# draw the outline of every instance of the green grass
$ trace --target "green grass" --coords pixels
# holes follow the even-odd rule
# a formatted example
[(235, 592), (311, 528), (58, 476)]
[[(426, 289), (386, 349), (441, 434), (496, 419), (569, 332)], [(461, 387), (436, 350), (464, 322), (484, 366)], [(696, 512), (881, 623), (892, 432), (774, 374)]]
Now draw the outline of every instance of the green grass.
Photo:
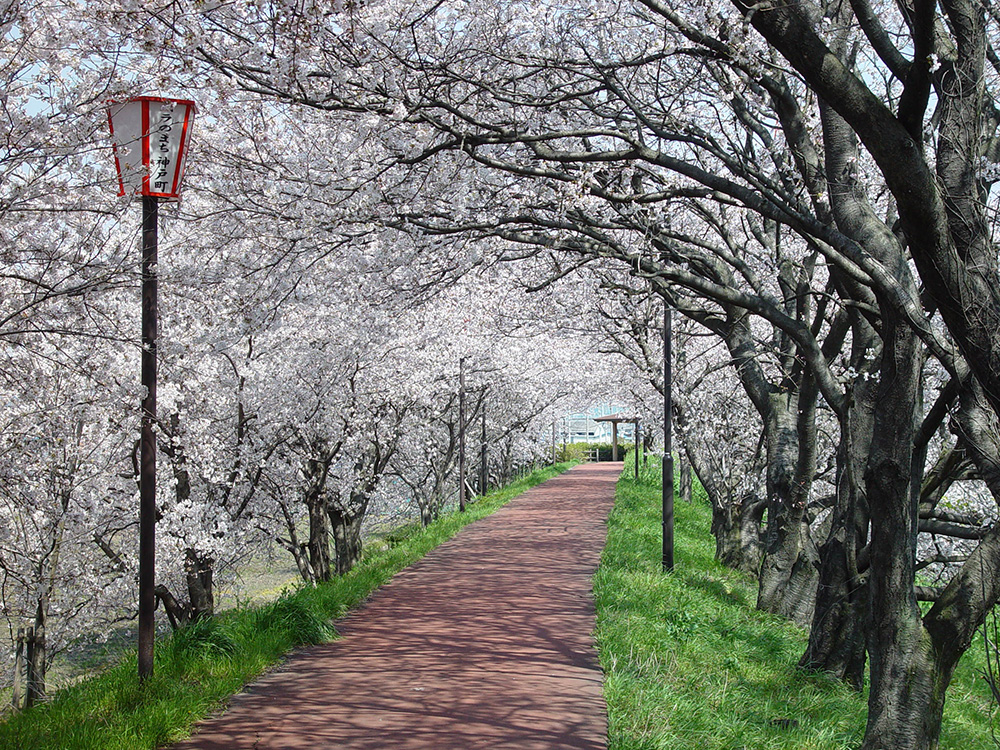
[[(609, 520), (609, 536), (594, 583), (598, 612), (597, 642), (605, 675), (605, 695), (609, 709), (609, 750), (838, 750), (859, 747), (865, 729), (866, 699), (825, 675), (803, 671), (795, 666), (806, 645), (807, 632), (785, 621), (755, 610), (756, 586), (750, 579), (715, 563), (710, 509), (705, 501), (675, 504), (675, 570), (667, 575), (660, 571), (660, 487), (658, 462), (652, 462), (636, 483), (630, 458), (618, 485), (616, 506)], [(984, 750), (995, 747), (989, 735), (989, 695), (978, 675), (984, 660), (979, 644), (965, 656), (948, 693), (941, 750)]]
[(460, 514), (447, 515), (424, 530), (415, 525), (369, 544), (362, 560), (349, 574), (319, 587), (302, 587), (264, 606), (235, 609), (184, 629), (157, 645), (154, 675), (140, 686), (137, 682), (135, 652), (104, 673), (58, 693), (52, 701), (12, 717), (0, 724), (0, 749), (19, 750), (149, 750), (186, 737), (195, 722), (213, 712), (251, 680), (279, 662), (288, 651), (300, 645), (323, 642), (336, 637), (332, 621), (360, 603), (397, 573), (458, 532), (463, 526), (491, 514), (515, 496), (571, 467), (569, 463), (541, 469), (502, 489), (490, 493)]

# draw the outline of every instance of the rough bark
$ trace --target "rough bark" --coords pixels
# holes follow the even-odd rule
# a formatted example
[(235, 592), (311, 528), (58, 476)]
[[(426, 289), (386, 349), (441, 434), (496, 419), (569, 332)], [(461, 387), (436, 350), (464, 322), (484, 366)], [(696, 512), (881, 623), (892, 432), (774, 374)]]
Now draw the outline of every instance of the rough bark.
[(867, 590), (859, 557), (867, 542), (869, 519), (868, 505), (864, 494), (863, 473), (870, 447), (877, 390), (870, 381), (862, 380), (854, 390), (851, 409), (842, 421), (837, 456), (837, 491), (828, 535), (820, 550), (820, 563), (816, 605), (807, 647), (799, 663), (801, 667), (828, 672), (860, 692), (863, 686), (866, 659), (865, 628), (867, 613)]
[(942, 674), (937, 665), (934, 649), (923, 625), (914, 590), (915, 554), (919, 497), (913, 486), (911, 468), (919, 396), (921, 359), (912, 330), (890, 313), (883, 316), (883, 344), (879, 396), (875, 411), (871, 450), (865, 473), (865, 486), (873, 520), (870, 548), (870, 565), (878, 574), (869, 577), (868, 645), (871, 677), (868, 722), (862, 750), (930, 749), (937, 745), (943, 702)]
[[(679, 468), (679, 496), (682, 501), (688, 502), (692, 502), (692, 469), (690, 461), (685, 450), (680, 453)], [(647, 448), (648, 452), (652, 448)]]
[(47, 664), (46, 633), (48, 604), (47, 595), (37, 603), (33, 627), (30, 637), (27, 642), (26, 665), (27, 679), (24, 706), (28, 708), (44, 699), (46, 694), (46, 678)]
[[(330, 526), (326, 509), (332, 493), (326, 488), (332, 464), (340, 451), (342, 443), (330, 445), (325, 440), (317, 439), (309, 447), (309, 454), (302, 464), (303, 481), (299, 489), (299, 498), (306, 507), (308, 522), (308, 538), (305, 544), (308, 558), (308, 572), (311, 582), (325, 582), (332, 579), (333, 571), (330, 549)], [(290, 536), (294, 538), (293, 522), (288, 514), (285, 514)]]
[(355, 506), (355, 510), (351, 512), (341, 508), (331, 507), (328, 512), (331, 523), (335, 551), (334, 560), (334, 570), (337, 575), (343, 575), (350, 571), (361, 558), (362, 550), (362, 543), (361, 528), (367, 509), (367, 499), (362, 505)]
[(777, 614), (807, 626), (812, 617), (816, 594), (818, 551), (811, 537), (806, 509), (815, 469), (815, 413), (817, 394), (816, 382), (810, 371), (798, 369), (795, 376), (773, 386), (765, 377), (756, 358), (757, 351), (746, 312), (733, 307), (728, 312), (726, 324), (717, 330), (724, 338), (743, 386), (763, 422), (766, 447), (767, 523), (764, 539), (762, 564), (759, 571), (758, 608)]
[(214, 613), (214, 590), (213, 586), (214, 566), (214, 558), (193, 549), (186, 549), (185, 554), (185, 573), (188, 591), (190, 616), (192, 622), (212, 617)]
[[(821, 549), (819, 590), (807, 648), (799, 665), (832, 673), (859, 691), (864, 680), (866, 601), (865, 579), (859, 557), (867, 541), (869, 518), (863, 485), (863, 466), (868, 457), (874, 425), (873, 415), (879, 391), (873, 385), (876, 370), (867, 350), (876, 351), (881, 344), (868, 319), (852, 312), (851, 367), (859, 373), (852, 390), (847, 412), (840, 415), (840, 437), (837, 456), (837, 490), (829, 534)], [(820, 102), (826, 186), (829, 192), (832, 218), (840, 232), (854, 240), (872, 256), (893, 270), (896, 279), (915, 299), (917, 290), (905, 265), (898, 239), (875, 212), (857, 179), (858, 139), (846, 121), (824, 102)], [(834, 272), (833, 277), (843, 296), (870, 307), (874, 301), (870, 291)], [(843, 18), (842, 31), (832, 42), (835, 51), (850, 60), (848, 32), (850, 25)]]
[(778, 614), (802, 625), (808, 625), (812, 619), (818, 581), (817, 567), (818, 551), (811, 538), (806, 510), (806, 501), (815, 463), (809, 461), (809, 453), (816, 449), (802, 442), (804, 435), (800, 432), (803, 422), (815, 418), (807, 403), (802, 405), (800, 396), (793, 394), (774, 394), (771, 398), (771, 407), (765, 429), (767, 442), (767, 525), (764, 541), (764, 556), (760, 572), (757, 607), (762, 610)]
[(713, 504), (712, 531), (716, 541), (716, 559), (724, 565), (755, 577), (759, 575), (763, 553), (761, 527), (766, 501), (754, 495), (748, 495), (735, 502)]
[(292, 555), (301, 578), (307, 583), (315, 584), (316, 580), (309, 562), (309, 554), (308, 545), (299, 541), (295, 520), (287, 505), (284, 501), (279, 500), (278, 505), (284, 518), (288, 535), (287, 539), (278, 536), (277, 542)]
[(159, 603), (162, 604), (172, 627), (175, 630), (189, 623), (189, 610), (185, 603), (179, 601), (167, 587), (161, 583), (155, 586), (155, 595)]
[(331, 531), (324, 494), (318, 493), (306, 498), (309, 526), (309, 538), (307, 544), (309, 564), (313, 578), (318, 582), (325, 582), (331, 580), (333, 575), (333, 568), (330, 551), (330, 539)]
[(26, 651), (27, 639), (31, 637), (30, 629), (18, 628), (15, 643), (15, 653), (11, 705), (16, 712), (24, 708), (24, 696), (26, 661)]

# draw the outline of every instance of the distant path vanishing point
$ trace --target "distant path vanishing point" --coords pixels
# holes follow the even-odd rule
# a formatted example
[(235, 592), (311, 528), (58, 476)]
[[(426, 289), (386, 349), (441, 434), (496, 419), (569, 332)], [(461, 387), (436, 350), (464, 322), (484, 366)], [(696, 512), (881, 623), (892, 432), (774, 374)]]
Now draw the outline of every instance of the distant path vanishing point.
[(607, 723), (600, 670), (592, 638), (596, 620), (590, 585), (606, 536), (606, 524), (622, 463), (582, 464), (522, 494), (493, 515), (472, 524), (392, 580), (361, 607), (337, 623), (342, 639), (296, 652), (288, 661), (233, 698), (224, 714), (201, 723), (193, 738), (171, 747), (175, 750), (370, 750), (386, 748), (397, 750), (598, 750), (606, 747)]

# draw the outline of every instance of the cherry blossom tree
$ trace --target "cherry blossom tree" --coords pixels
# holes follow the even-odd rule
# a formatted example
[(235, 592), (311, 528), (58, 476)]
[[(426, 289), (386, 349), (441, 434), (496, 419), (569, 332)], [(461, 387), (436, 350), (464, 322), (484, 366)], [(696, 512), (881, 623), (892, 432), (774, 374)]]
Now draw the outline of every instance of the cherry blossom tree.
[[(981, 103), (988, 96), (986, 11), (947, 5), (941, 21), (947, 33), (936, 38), (934, 9), (912, 15), (784, 6), (779, 9), (746, 9), (746, 24), (727, 8), (671, 7), (651, 1), (627, 7), (624, 23), (614, 21), (625, 5), (597, 3), (571, 7), (478, 6), (474, 14), (460, 2), (411, 11), (388, 3), (352, 7), (333, 17), (251, 11), (254, 24), (277, 31), (278, 44), (252, 58), (253, 39), (227, 32), (247, 20), (231, 9), (209, 9), (198, 56), (252, 90), (314, 108), (381, 118), (396, 137), (385, 142), (400, 166), (449, 175), (463, 153), (475, 181), (476, 200), (451, 200), (454, 191), (438, 191), (420, 206), (397, 203), (399, 227), (486, 233), (569, 259), (615, 257), (653, 278), (667, 298), (678, 286), (721, 307), (735, 324), (745, 310), (766, 320), (787, 338), (800, 380), (766, 419), (770, 498), (786, 485), (790, 502), (775, 507), (792, 514), (774, 529), (773, 539), (795, 540), (814, 459), (811, 440), (800, 440), (820, 394), (839, 419), (842, 445), (833, 529), (822, 556), (828, 590), (853, 590), (867, 578), (869, 596), (840, 621), (859, 623), (867, 601), (873, 685), (867, 747), (934, 745), (950, 670), (995, 599), (972, 567), (992, 566), (992, 540), (987, 538), (929, 613), (922, 616), (915, 604), (913, 540), (919, 532), (915, 476), (925, 473), (923, 438), (942, 415), (919, 407), (924, 346), (965, 386), (962, 436), (988, 479), (989, 442), (972, 417), (990, 403), (994, 378), (990, 284), (966, 273), (963, 253), (990, 254), (978, 162), (992, 133)], [(798, 269), (774, 288), (754, 288), (750, 265), (723, 242), (708, 251), (697, 237), (668, 228), (661, 213), (681, 202), (735, 206), (748, 231), (764, 249), (791, 242)], [(899, 701), (897, 672), (919, 662), (924, 686)], [(850, 333), (850, 379), (847, 393), (831, 365)], [(889, 42), (889, 27), (920, 48), (912, 63)], [(962, 356), (929, 320), (939, 311)], [(761, 360), (748, 357), (740, 376), (753, 380)], [(776, 49), (803, 78), (780, 73)], [(908, 253), (930, 295), (921, 299)], [(188, 19), (181, 12), (163, 21), (174, 31)], [(838, 307), (817, 315), (828, 295), (837, 295)], [(791, 482), (774, 472), (782, 465), (797, 467)], [(759, 411), (775, 394), (756, 388)], [(885, 71), (884, 77), (855, 74), (866, 66)], [(787, 571), (796, 564), (779, 553), (774, 562)], [(927, 115), (933, 89), (940, 117)], [(824, 273), (814, 278), (809, 270), (822, 257)], [(399, 122), (410, 125), (411, 140), (400, 138)], [(819, 608), (830, 623), (829, 602)]]

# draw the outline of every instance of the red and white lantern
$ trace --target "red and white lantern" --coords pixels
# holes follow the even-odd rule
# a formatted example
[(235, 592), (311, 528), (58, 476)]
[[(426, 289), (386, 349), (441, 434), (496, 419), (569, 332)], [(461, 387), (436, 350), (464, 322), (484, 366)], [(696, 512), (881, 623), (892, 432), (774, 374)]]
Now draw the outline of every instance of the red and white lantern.
[(170, 200), (179, 200), (186, 158), (191, 136), (196, 107), (193, 101), (157, 97), (139, 96), (124, 102), (114, 102), (108, 108), (109, 121), (121, 196), (147, 196)]

